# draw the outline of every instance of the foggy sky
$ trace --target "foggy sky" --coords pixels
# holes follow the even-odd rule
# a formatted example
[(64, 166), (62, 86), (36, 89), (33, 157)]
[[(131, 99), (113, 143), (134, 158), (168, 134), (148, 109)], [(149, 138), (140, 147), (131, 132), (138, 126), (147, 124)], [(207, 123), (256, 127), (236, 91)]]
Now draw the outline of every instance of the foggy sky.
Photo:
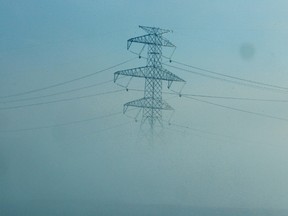
[[(180, 97), (163, 96), (176, 111), (171, 121), (180, 126), (166, 124), (152, 145), (139, 130), (141, 124), (122, 114), (72, 125), (23, 131), (14, 131), (29, 128), (41, 127), (92, 118), (122, 111), (124, 103), (142, 97), (142, 92), (124, 91), (111, 94), (59, 103), (5, 110), (1, 108), (55, 100), (122, 89), (112, 82), (96, 87), (57, 96), (24, 102), (2, 103), (8, 100), (19, 99), (56, 93), (113, 79), (113, 73), (118, 70), (146, 65), (144, 59), (136, 59), (126, 64), (94, 76), (65, 85), (22, 96), (0, 99), (0, 202), (5, 204), (18, 203), (34, 200), (90, 200), (100, 202), (120, 202), (138, 204), (165, 204), (216, 207), (259, 208), (287, 208), (288, 196), (287, 121), (268, 118), (226, 109)], [(242, 1), (227, 0), (215, 1), (161, 1), (136, 1), (60, 0), (38, 1), (0, 0), (0, 97), (40, 88), (95, 72), (134, 57), (126, 48), (127, 39), (145, 34), (137, 25), (154, 26), (174, 30), (165, 36), (177, 46), (173, 59), (189, 64), (229, 75), (287, 87), (288, 73), (287, 52), (288, 48), (287, 1), (273, 1), (258, 0)], [(167, 67), (171, 71), (187, 81), (182, 93), (287, 100), (287, 92), (272, 91), (215, 80)], [(282, 118), (288, 118), (287, 103), (208, 99), (202, 100)], [(131, 88), (144, 89), (143, 82), (133, 78)], [(135, 45), (132, 50), (138, 52), (142, 47)], [(170, 55), (171, 50), (164, 49), (164, 54)], [(176, 83), (173, 87), (176, 91), (179, 87)]]

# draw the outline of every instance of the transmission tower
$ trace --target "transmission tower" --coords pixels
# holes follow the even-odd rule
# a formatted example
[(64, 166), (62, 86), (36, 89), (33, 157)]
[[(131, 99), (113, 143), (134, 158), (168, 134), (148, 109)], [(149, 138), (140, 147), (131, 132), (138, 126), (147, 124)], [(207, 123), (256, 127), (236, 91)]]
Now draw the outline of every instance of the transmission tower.
[(142, 109), (142, 124), (148, 121), (151, 130), (153, 131), (154, 127), (157, 122), (162, 126), (162, 110), (173, 110), (173, 108), (166, 102), (162, 99), (162, 81), (168, 81), (168, 89), (174, 81), (181, 82), (185, 82), (185, 81), (162, 67), (162, 47), (166, 47), (177, 48), (170, 41), (163, 37), (163, 34), (171, 32), (172, 31), (154, 27), (140, 26), (139, 27), (144, 30), (147, 34), (137, 37), (132, 38), (127, 41), (127, 49), (128, 51), (132, 43), (139, 43), (144, 44), (143, 49), (147, 45), (147, 66), (118, 71), (114, 73), (114, 82), (116, 82), (119, 76), (126, 76), (144, 78), (145, 82), (144, 96), (143, 98), (126, 103), (124, 106), (123, 112), (125, 113), (129, 107), (136, 107)]

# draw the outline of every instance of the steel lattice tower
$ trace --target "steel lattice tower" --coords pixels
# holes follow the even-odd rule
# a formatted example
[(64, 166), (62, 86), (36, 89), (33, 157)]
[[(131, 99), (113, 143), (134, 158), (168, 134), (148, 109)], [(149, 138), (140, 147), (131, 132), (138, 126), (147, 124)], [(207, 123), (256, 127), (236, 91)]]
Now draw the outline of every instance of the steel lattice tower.
[(162, 67), (162, 47), (166, 47), (177, 48), (170, 41), (163, 37), (162, 35), (171, 31), (154, 27), (138, 26), (148, 34), (141, 36), (132, 38), (127, 41), (127, 49), (129, 49), (132, 43), (139, 43), (143, 44), (148, 47), (147, 52), (147, 65), (143, 67), (136, 68), (118, 71), (114, 73), (114, 81), (115, 83), (119, 76), (127, 76), (144, 78), (145, 82), (144, 97), (140, 99), (129, 102), (124, 105), (124, 113), (127, 111), (128, 107), (137, 107), (142, 109), (142, 124), (147, 121), (149, 124), (151, 129), (153, 130), (155, 123), (158, 122), (162, 125), (162, 110), (174, 110), (171, 106), (162, 99), (162, 81), (168, 81), (168, 87), (169, 89), (173, 81), (181, 82), (185, 82), (185, 81)]

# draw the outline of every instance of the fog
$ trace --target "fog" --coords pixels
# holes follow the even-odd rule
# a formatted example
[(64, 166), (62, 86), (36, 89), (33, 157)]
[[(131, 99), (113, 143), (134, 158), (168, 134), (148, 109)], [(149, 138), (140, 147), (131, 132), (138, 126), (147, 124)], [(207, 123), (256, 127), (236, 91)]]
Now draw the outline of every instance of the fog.
[[(287, 62), (288, 39), (287, 12), (288, 2), (279, 0), (275, 1), (252, 0), (248, 1), (185, 1), (152, 1), (48, 0), (38, 1), (0, 0), (0, 178), (0, 215), (220, 215), (288, 215), (287, 205), (288, 201), (287, 134), (288, 113), (287, 96), (288, 85)], [(163, 66), (186, 81), (181, 97), (166, 88), (167, 83), (163, 83), (163, 97), (175, 110), (171, 118), (171, 112), (163, 112), (163, 127), (157, 127), (153, 142), (140, 127), (141, 117), (134, 109), (122, 115), (123, 103), (143, 97), (143, 92), (132, 89), (144, 89), (144, 81), (135, 77), (129, 84), (128, 91), (113, 82), (113, 73), (119, 70), (146, 65), (145, 57), (140, 59), (126, 49), (127, 39), (146, 34), (138, 25), (152, 26), (174, 30), (165, 35), (177, 48), (170, 63), (163, 56)], [(169, 57), (174, 50), (165, 47), (162, 54)], [(178, 92), (182, 85), (173, 82), (172, 90)], [(130, 50), (139, 54), (141, 46), (133, 45)], [(125, 85), (129, 79), (119, 79), (119, 84)], [(215, 72), (211, 74), (195, 67)], [(216, 73), (227, 75), (219, 77)]]

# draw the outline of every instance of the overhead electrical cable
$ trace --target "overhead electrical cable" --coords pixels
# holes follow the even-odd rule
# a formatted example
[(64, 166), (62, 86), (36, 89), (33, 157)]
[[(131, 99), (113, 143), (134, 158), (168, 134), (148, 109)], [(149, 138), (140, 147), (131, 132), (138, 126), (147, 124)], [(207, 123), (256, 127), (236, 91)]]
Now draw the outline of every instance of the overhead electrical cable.
[(106, 84), (114, 81), (113, 80), (113, 79), (106, 81), (82, 87), (77, 88), (64, 91), (54, 93), (50, 94), (37, 96), (33, 97), (17, 99), (5, 101), (0, 101), (0, 104), (4, 104), (11, 103), (19, 102), (32, 100), (45, 98), (47, 97), (56, 96), (60, 95), (77, 91), (94, 87)]
[(276, 89), (271, 87), (257, 85), (249, 83), (247, 83), (239, 81), (227, 79), (210, 75), (186, 69), (180, 67), (174, 66), (168, 64), (164, 64), (164, 63), (162, 64), (172, 68), (180, 70), (194, 74), (204, 77), (211, 78), (217, 80), (218, 80), (235, 84), (239, 85), (246, 86), (254, 88), (268, 90), (273, 91), (282, 92), (284, 91), (280, 89)]
[(25, 95), (32, 93), (33, 93), (49, 89), (60, 86), (64, 85), (80, 80), (93, 76), (117, 67), (132, 61), (136, 59), (136, 57), (129, 59), (120, 63), (114, 65), (98, 71), (82, 76), (76, 78), (61, 82), (50, 85), (43, 87), (26, 91), (17, 93), (16, 94), (12, 94), (4, 96), (0, 96), (0, 99), (8, 98), (13, 97)]
[[(236, 142), (242, 143), (257, 144), (262, 144), (262, 143), (255, 141), (257, 142), (250, 140), (237, 138), (235, 137), (222, 134), (212, 132), (196, 128), (195, 128), (188, 126), (177, 123), (169, 123), (170, 126), (178, 127), (179, 128), (183, 128), (197, 133), (204, 134), (206, 135), (220, 138), (224, 140), (230, 140)], [(215, 140), (216, 139), (209, 138), (206, 136), (202, 137), (204, 136), (196, 135), (202, 138)], [(184, 131), (180, 131), (178, 132), (182, 132)], [(167, 129), (169, 129), (168, 127)]]
[(81, 96), (75, 97), (67, 98), (56, 100), (44, 102), (35, 103), (22, 105), (13, 106), (5, 107), (0, 107), (0, 110), (6, 110), (22, 108), (27, 107), (43, 105), (55, 103), (71, 101), (79, 99), (81, 99), (103, 95), (111, 94), (123, 91), (126, 91), (122, 89), (119, 90), (116, 90), (104, 92), (93, 94)]
[(189, 129), (194, 131), (197, 132), (211, 135), (224, 137), (227, 138), (235, 138), (227, 135), (225, 135), (216, 133), (208, 131), (205, 130), (192, 127), (178, 123), (172, 122), (170, 122), (167, 124), (181, 128)]
[(284, 121), (288, 121), (288, 119), (286, 118), (279, 117), (262, 113), (255, 112), (242, 109), (237, 108), (224, 105), (207, 101), (199, 99), (189, 96), (183, 96), (183, 97), (200, 102), (211, 105), (227, 109), (240, 112), (245, 113), (256, 115), (262, 117), (278, 120)]
[(240, 97), (222, 96), (209, 95), (197, 94), (191, 94), (181, 93), (181, 96), (190, 96), (195, 97), (208, 98), (217, 99), (234, 100), (249, 101), (266, 102), (272, 102), (287, 103), (288, 101), (288, 100), (278, 99), (270, 99), (258, 98)]
[[(246, 79), (221, 73), (211, 70), (209, 70), (191, 65), (186, 64), (178, 61), (173, 60), (172, 59), (163, 55), (161, 56), (167, 59), (168, 59), (170, 63), (174, 63), (174, 62), (180, 65), (188, 67), (195, 69), (212, 74), (219, 76), (225, 77), (230, 79), (225, 79), (218, 77), (213, 76), (190, 70), (189, 70), (175, 66), (173, 66), (169, 64), (163, 63), (163, 65), (176, 69), (192, 73), (201, 76), (218, 80), (232, 83), (240, 85), (248, 86), (250, 87), (275, 91), (280, 92), (286, 92), (288, 91), (288, 87), (285, 87), (273, 84), (266, 83), (249, 79)], [(136, 55), (140, 58), (148, 59), (145, 57), (141, 56), (141, 53), (138, 53), (131, 51), (130, 52)], [(237, 83), (236, 79), (237, 80), (239, 81)]]
[(115, 113), (110, 113), (105, 115), (99, 116), (97, 116), (90, 118), (79, 120), (62, 123), (52, 125), (42, 126), (26, 128), (10, 130), (0, 130), (0, 133), (6, 133), (17, 132), (21, 132), (35, 130), (47, 129), (56, 127), (60, 127), (72, 125), (79, 124), (91, 121), (107, 118), (118, 115), (122, 114), (122, 112), (113, 112)]
[(242, 78), (225, 74), (217, 72), (212, 70), (208, 70), (200, 67), (198, 67), (173, 60), (173, 61), (171, 59), (171, 62), (174, 62), (177, 64), (188, 67), (199, 70), (216, 75), (224, 77), (241, 81), (257, 85), (262, 86), (268, 87), (271, 88), (279, 89), (283, 90), (288, 91), (288, 87), (278, 86), (280, 85), (271, 84), (259, 81), (257, 81), (249, 79)]
[[(129, 124), (133, 122), (134, 121), (130, 121), (123, 123), (112, 126), (106, 128), (100, 129), (91, 133), (92, 134), (98, 133), (101, 132), (110, 130), (116, 128)], [(121, 114), (123, 114), (122, 111)]]
[[(209, 95), (203, 94), (197, 94), (181, 93), (174, 91), (170, 90), (173, 92), (162, 92), (163, 94), (174, 95), (178, 95), (179, 97), (186, 96), (196, 97), (205, 98), (217, 99), (230, 100), (250, 101), (263, 102), (271, 102), (288, 103), (288, 100), (282, 99), (272, 99), (258, 98), (242, 97), (224, 96)], [(127, 88), (126, 91), (130, 91), (143, 92), (143, 90), (139, 89)]]
[[(177, 61), (171, 60), (172, 59), (167, 57), (163, 55), (161, 56), (169, 60), (170, 63), (175, 63), (188, 67), (206, 72), (216, 75), (228, 78), (230, 78), (231, 79), (226, 79), (219, 77), (201, 73), (196, 71), (189, 70), (175, 66), (171, 65), (172, 64), (162, 63), (162, 64), (169, 67), (187, 72), (201, 76), (217, 80), (236, 84), (260, 89), (265, 90), (267, 90), (279, 92), (284, 92), (288, 91), (288, 87), (284, 87), (276, 85), (266, 83), (258, 81), (251, 80), (228, 75), (217, 72), (210, 70), (205, 69), (198, 67), (197, 67), (183, 63)], [(142, 56), (135, 52), (131, 51), (130, 52), (136, 55), (140, 58), (142, 58), (146, 59), (148, 58)]]

